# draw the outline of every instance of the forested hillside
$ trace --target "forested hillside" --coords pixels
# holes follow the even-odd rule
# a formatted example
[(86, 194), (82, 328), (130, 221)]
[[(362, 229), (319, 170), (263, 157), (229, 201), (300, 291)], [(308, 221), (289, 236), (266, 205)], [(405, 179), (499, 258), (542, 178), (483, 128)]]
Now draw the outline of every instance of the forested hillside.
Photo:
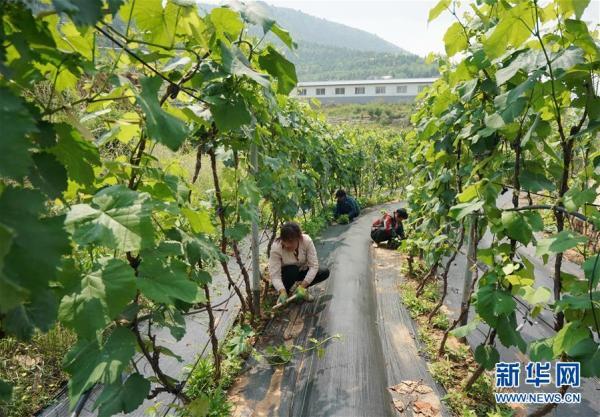
[(374, 79), (389, 76), (396, 78), (436, 77), (439, 71), (433, 66), (428, 64), (420, 57), (413, 55), (384, 52), (360, 51), (305, 42), (301, 42), (295, 53), (288, 53), (288, 58), (295, 63), (299, 80), (306, 81), (364, 79)]

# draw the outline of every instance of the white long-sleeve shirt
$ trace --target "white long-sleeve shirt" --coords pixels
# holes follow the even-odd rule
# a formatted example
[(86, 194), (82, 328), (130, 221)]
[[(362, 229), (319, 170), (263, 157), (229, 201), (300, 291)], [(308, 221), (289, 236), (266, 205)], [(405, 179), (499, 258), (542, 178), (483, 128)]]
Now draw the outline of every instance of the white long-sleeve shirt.
[(269, 272), (273, 286), (278, 291), (285, 288), (282, 279), (282, 275), (281, 271), (283, 266), (292, 265), (297, 265), (301, 271), (308, 269), (304, 282), (310, 284), (314, 279), (317, 273), (319, 265), (316, 249), (312, 240), (307, 234), (303, 234), (302, 239), (299, 243), (297, 254), (293, 251), (288, 251), (283, 249), (280, 241), (275, 241), (271, 248), (269, 263)]

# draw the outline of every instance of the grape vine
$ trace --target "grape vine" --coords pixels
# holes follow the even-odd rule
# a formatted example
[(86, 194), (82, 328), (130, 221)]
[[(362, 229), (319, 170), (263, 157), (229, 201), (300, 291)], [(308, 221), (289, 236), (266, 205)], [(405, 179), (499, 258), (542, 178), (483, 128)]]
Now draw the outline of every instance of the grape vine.
[[(387, 150), (395, 148), (402, 138), (396, 133), (375, 133), (330, 127), (314, 108), (286, 97), (297, 83), (295, 68), (279, 50), (296, 47), (289, 33), (261, 12), (260, 5), (236, 3), (201, 16), (194, 2), (150, 0), (32, 1), (0, 0), (0, 121), (4, 130), (0, 146), (0, 337), (28, 339), (57, 325), (73, 330), (78, 340), (64, 359), (71, 408), (88, 389), (100, 383), (103, 389), (95, 404), (101, 417), (134, 410), (145, 400), (166, 391), (194, 410), (194, 399), (185, 394), (185, 381), (170, 375), (161, 367), (161, 357), (173, 355), (156, 337), (158, 328), (167, 328), (177, 341), (186, 334), (184, 315), (204, 309), (208, 314), (215, 375), (219, 379), (220, 349), (211, 302), (211, 273), (220, 265), (242, 306), (241, 321), (253, 310), (248, 273), (238, 244), (248, 235), (252, 220), (273, 231), (281, 221), (299, 216), (305, 221), (329, 214), (332, 191), (341, 186), (356, 191), (365, 201), (388, 189), (388, 174), (394, 160)], [(227, 261), (232, 255), (242, 270), (243, 286), (230, 276)], [(132, 363), (135, 355), (142, 355), (151, 368), (151, 375), (142, 375)], [(0, 403), (10, 401), (12, 385), (0, 379)], [(255, 173), (250, 166), (250, 146), (258, 149), (260, 169)], [(262, 27), (263, 36), (257, 39), (247, 34), (250, 26)], [(177, 159), (184, 155), (195, 156), (191, 169)], [(377, 171), (368, 164), (381, 159)], [(203, 167), (210, 166), (209, 175), (203, 175)]]
[[(487, 338), (474, 352), (480, 367), (465, 384), (468, 389), (484, 370), (493, 368), (501, 356), (495, 346), (496, 339), (506, 347), (513, 346), (534, 360), (566, 359), (581, 362), (583, 376), (600, 377), (600, 346), (598, 342), (600, 314), (598, 243), (591, 231), (600, 229), (600, 212), (596, 204), (600, 182), (600, 154), (599, 147), (600, 109), (599, 84), (600, 52), (597, 28), (590, 28), (581, 18), (590, 1), (484, 1), (474, 4), (460, 17), (458, 1), (442, 0), (430, 12), (430, 22), (444, 12), (453, 16), (455, 20), (444, 36), (447, 57), (436, 57), (442, 77), (422, 94), (412, 119), (414, 128), (407, 136), (411, 158), (411, 181), (408, 201), (416, 216), (414, 223), (416, 233), (406, 245), (413, 255), (422, 251), (426, 264), (434, 271), (442, 258), (452, 261), (461, 250), (466, 225), (477, 249), (471, 262), (485, 264), (485, 269), (476, 281), (470, 301), (478, 317), (469, 317), (469, 323), (454, 332), (464, 337), (482, 321), (490, 328)], [(528, 321), (549, 310), (554, 316), (554, 336), (536, 340), (526, 340), (516, 314), (518, 305), (525, 305)], [(576, 249), (581, 255), (584, 278), (563, 271), (564, 252)], [(553, 263), (551, 285), (536, 273), (528, 255)], [(466, 321), (468, 304), (452, 327)], [(542, 415), (557, 405), (551, 404), (531, 414)], [(439, 352), (444, 353), (445, 337)], [(446, 288), (446, 272), (442, 278)]]

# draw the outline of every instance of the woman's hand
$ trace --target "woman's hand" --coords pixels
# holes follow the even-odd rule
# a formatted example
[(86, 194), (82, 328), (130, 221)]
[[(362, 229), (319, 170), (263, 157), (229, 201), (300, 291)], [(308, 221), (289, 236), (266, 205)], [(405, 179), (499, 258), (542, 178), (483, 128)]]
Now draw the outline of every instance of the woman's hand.
[(277, 300), (277, 304), (282, 304), (286, 302), (288, 298), (288, 297), (287, 293), (285, 289), (281, 289)]
[(296, 297), (299, 301), (302, 301), (310, 299), (309, 298), (308, 293), (305, 286), (304, 282), (297, 286), (295, 293)]

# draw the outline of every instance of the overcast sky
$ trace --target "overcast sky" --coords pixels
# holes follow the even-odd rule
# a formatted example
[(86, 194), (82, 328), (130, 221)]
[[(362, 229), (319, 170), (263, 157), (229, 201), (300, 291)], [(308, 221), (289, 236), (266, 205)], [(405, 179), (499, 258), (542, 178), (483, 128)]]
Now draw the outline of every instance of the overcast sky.
[[(351, 1), (333, 0), (264, 0), (270, 4), (300, 10), (308, 14), (364, 30), (375, 34), (386, 40), (395, 44), (408, 51), (424, 56), (431, 52), (444, 53), (444, 48), (442, 39), (446, 29), (452, 22), (452, 18), (445, 13), (430, 24), (427, 24), (428, 12), (438, 2), (426, 0), (401, 0), (375, 1), (355, 0)], [(596, 23), (600, 23), (600, 0), (592, 0), (584, 16), (585, 20)], [(225, 2), (220, 0), (203, 0), (209, 3), (220, 4)]]

